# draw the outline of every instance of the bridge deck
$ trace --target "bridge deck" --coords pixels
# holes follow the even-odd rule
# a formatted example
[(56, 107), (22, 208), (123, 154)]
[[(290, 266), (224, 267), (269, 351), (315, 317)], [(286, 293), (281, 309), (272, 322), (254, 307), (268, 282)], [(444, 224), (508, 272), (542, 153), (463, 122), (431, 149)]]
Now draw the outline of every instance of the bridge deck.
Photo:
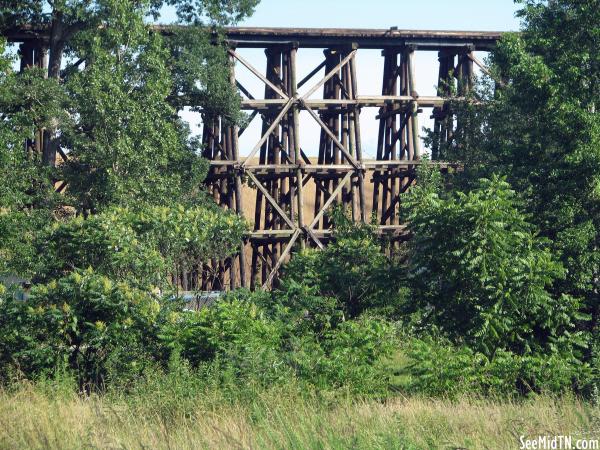
[(281, 43), (297, 43), (299, 47), (314, 48), (321, 48), (332, 47), (354, 43), (361, 48), (379, 49), (409, 45), (425, 50), (438, 50), (446, 47), (467, 46), (472, 46), (474, 50), (490, 50), (501, 36), (502, 32), (476, 31), (413, 30), (385, 29), (356, 29), (334, 28), (287, 28), (271, 27), (267, 28), (251, 27), (235, 27), (227, 29), (228, 38), (236, 43), (238, 47), (261, 47)]
[[(354, 44), (360, 48), (379, 49), (409, 45), (422, 50), (439, 50), (450, 47), (461, 47), (468, 46), (475, 50), (490, 50), (503, 33), (495, 31), (465, 31), (429, 30), (370, 29), (322, 28), (244, 27), (230, 27), (225, 30), (229, 39), (234, 46), (242, 48), (262, 48), (275, 45), (281, 45), (295, 43), (300, 47), (309, 48), (322, 48), (344, 46)], [(20, 42), (46, 40), (48, 34), (47, 30), (28, 27), (20, 27), (1, 32), (11, 42)], [(166, 34), (181, 26), (157, 25), (155, 29)]]

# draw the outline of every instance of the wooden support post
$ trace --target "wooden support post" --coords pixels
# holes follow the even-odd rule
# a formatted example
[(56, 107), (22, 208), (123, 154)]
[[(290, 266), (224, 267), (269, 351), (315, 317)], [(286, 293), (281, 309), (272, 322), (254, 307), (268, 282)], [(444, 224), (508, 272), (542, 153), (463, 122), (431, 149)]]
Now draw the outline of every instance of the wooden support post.
[[(243, 197), (242, 182), (240, 173), (236, 170), (235, 175), (235, 210), (238, 215), (243, 216)], [(238, 259), (240, 280), (239, 285), (242, 287), (247, 287), (245, 248), (243, 241), (240, 245)], [(239, 127), (235, 125), (232, 131), (232, 160), (238, 163), (239, 161)], [(235, 68), (233, 58), (229, 61), (231, 65), (230, 80), (232, 84), (236, 82), (235, 75)], [(230, 273), (231, 280), (236, 278), (235, 267), (234, 265)]]
[(408, 66), (407, 71), (410, 94), (416, 100), (412, 102), (411, 120), (413, 144), (413, 153), (409, 159), (419, 160), (420, 156), (420, 143), (418, 121), (418, 105), (416, 101), (418, 94), (416, 88), (416, 81), (414, 69), (414, 49), (410, 48), (407, 52), (406, 57)]
[[(304, 225), (304, 208), (303, 185), (303, 171), (300, 164), (296, 170), (295, 191), (297, 199), (297, 226), (300, 230)], [(293, 162), (298, 165), (301, 161), (300, 137), (299, 118), (299, 105), (295, 104), (293, 108)], [(297, 49), (294, 45), (290, 51), (291, 77), (291, 92), (293, 97), (297, 98), (299, 85), (296, 80), (297, 68), (296, 60), (297, 54)], [(305, 241), (303, 238), (300, 243), (302, 248), (305, 246)], [(293, 201), (294, 196), (291, 195)], [(295, 192), (292, 189), (292, 194)]]

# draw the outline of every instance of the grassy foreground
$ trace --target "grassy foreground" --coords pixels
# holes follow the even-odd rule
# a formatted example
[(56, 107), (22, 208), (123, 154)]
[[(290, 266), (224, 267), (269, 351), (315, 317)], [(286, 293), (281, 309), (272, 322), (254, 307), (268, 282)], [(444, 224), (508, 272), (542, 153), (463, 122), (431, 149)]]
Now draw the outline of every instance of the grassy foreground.
[(338, 449), (355, 448), (488, 448), (492, 449), (519, 448), (519, 436), (556, 435), (571, 435), (579, 437), (597, 436), (600, 429), (600, 409), (572, 398), (556, 399), (541, 397), (520, 402), (482, 400), (465, 398), (453, 401), (412, 398), (397, 398), (383, 402), (372, 400), (355, 401), (276, 392), (262, 393), (243, 401), (219, 401), (218, 396), (210, 394), (197, 397), (187, 404), (171, 403), (159, 394), (132, 400), (125, 397), (80, 397), (69, 394), (50, 394), (28, 385), (16, 390), (0, 392), (0, 448), (44, 448), (257, 448)]

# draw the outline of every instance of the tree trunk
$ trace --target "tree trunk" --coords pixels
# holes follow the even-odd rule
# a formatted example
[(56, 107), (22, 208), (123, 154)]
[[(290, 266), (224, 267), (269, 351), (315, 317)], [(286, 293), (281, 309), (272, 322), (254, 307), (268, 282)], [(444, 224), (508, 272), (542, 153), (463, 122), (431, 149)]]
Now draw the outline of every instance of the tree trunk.
[[(63, 12), (54, 10), (49, 43), (49, 52), (48, 77), (55, 79), (59, 82), (60, 78), (60, 73), (65, 43), (63, 39), (64, 33)], [(42, 161), (44, 165), (54, 167), (56, 164), (56, 158), (58, 145), (57, 130), (56, 125), (48, 129), (44, 130)]]

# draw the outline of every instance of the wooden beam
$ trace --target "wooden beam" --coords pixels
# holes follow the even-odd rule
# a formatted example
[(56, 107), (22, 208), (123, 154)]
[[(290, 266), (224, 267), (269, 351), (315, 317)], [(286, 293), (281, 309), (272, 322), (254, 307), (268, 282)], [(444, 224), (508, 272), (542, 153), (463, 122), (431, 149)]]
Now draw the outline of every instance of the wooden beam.
[(247, 98), (251, 100), (255, 100), (255, 96), (254, 98), (249, 91), (237, 80), (235, 80), (235, 83), (238, 88)]
[(308, 227), (304, 227), (303, 229), (307, 234), (313, 241), (321, 250), (324, 249), (324, 245), (321, 241), (316, 235), (312, 229)]
[(296, 229), (294, 233), (291, 237), (290, 240), (283, 251), (280, 257), (275, 265), (272, 269), (268, 277), (266, 282), (263, 284), (263, 288), (267, 288), (271, 286), (272, 282), (280, 267), (291, 251), (292, 248), (300, 234), (300, 230)]
[(292, 229), (298, 228), (296, 226), (278, 204), (276, 200), (272, 197), (268, 191), (256, 177), (252, 172), (247, 172), (249, 177), (260, 191), (262, 192), (265, 197), (273, 207), (290, 227)]
[(353, 166), (356, 169), (360, 169), (360, 165), (342, 144), (328, 127), (311, 108), (304, 104), (305, 108), (309, 113), (327, 134), (331, 138), (335, 145), (339, 148), (346, 158)]
[[(335, 110), (335, 108), (374, 107), (380, 107), (392, 105), (398, 105), (399, 108), (405, 108), (409, 105), (414, 102), (420, 107), (427, 108), (442, 106), (450, 101), (463, 102), (467, 101), (475, 104), (479, 103), (464, 97), (452, 97), (424, 96), (414, 97), (410, 96), (374, 95), (364, 95), (358, 96), (354, 99), (303, 99), (302, 104), (306, 105), (313, 109), (324, 110)], [(280, 107), (286, 103), (287, 99), (242, 99), (241, 104), (241, 109), (252, 110), (268, 110), (274, 108)]]
[(357, 50), (353, 50), (338, 64), (331, 70), (327, 73), (323, 79), (322, 79), (315, 85), (305, 94), (302, 97), (302, 99), (307, 99), (324, 84), (339, 71), (340, 68), (346, 64), (349, 60), (355, 56)]
[(307, 228), (313, 229), (316, 224), (317, 224), (331, 204), (334, 202), (337, 196), (341, 191), (351, 177), (352, 173), (350, 172), (346, 174), (346, 175), (336, 188), (317, 214), (311, 223)]
[(234, 57), (267, 85), (274, 91), (284, 99), (290, 98), (274, 84), (255, 68), (246, 60), (233, 50), (230, 49), (229, 52)]
[(290, 108), (293, 104), (293, 99), (289, 98), (287, 102), (283, 108), (267, 130), (249, 154), (242, 163), (241, 166), (244, 167), (248, 162), (256, 153), (261, 147), (281, 121)]

